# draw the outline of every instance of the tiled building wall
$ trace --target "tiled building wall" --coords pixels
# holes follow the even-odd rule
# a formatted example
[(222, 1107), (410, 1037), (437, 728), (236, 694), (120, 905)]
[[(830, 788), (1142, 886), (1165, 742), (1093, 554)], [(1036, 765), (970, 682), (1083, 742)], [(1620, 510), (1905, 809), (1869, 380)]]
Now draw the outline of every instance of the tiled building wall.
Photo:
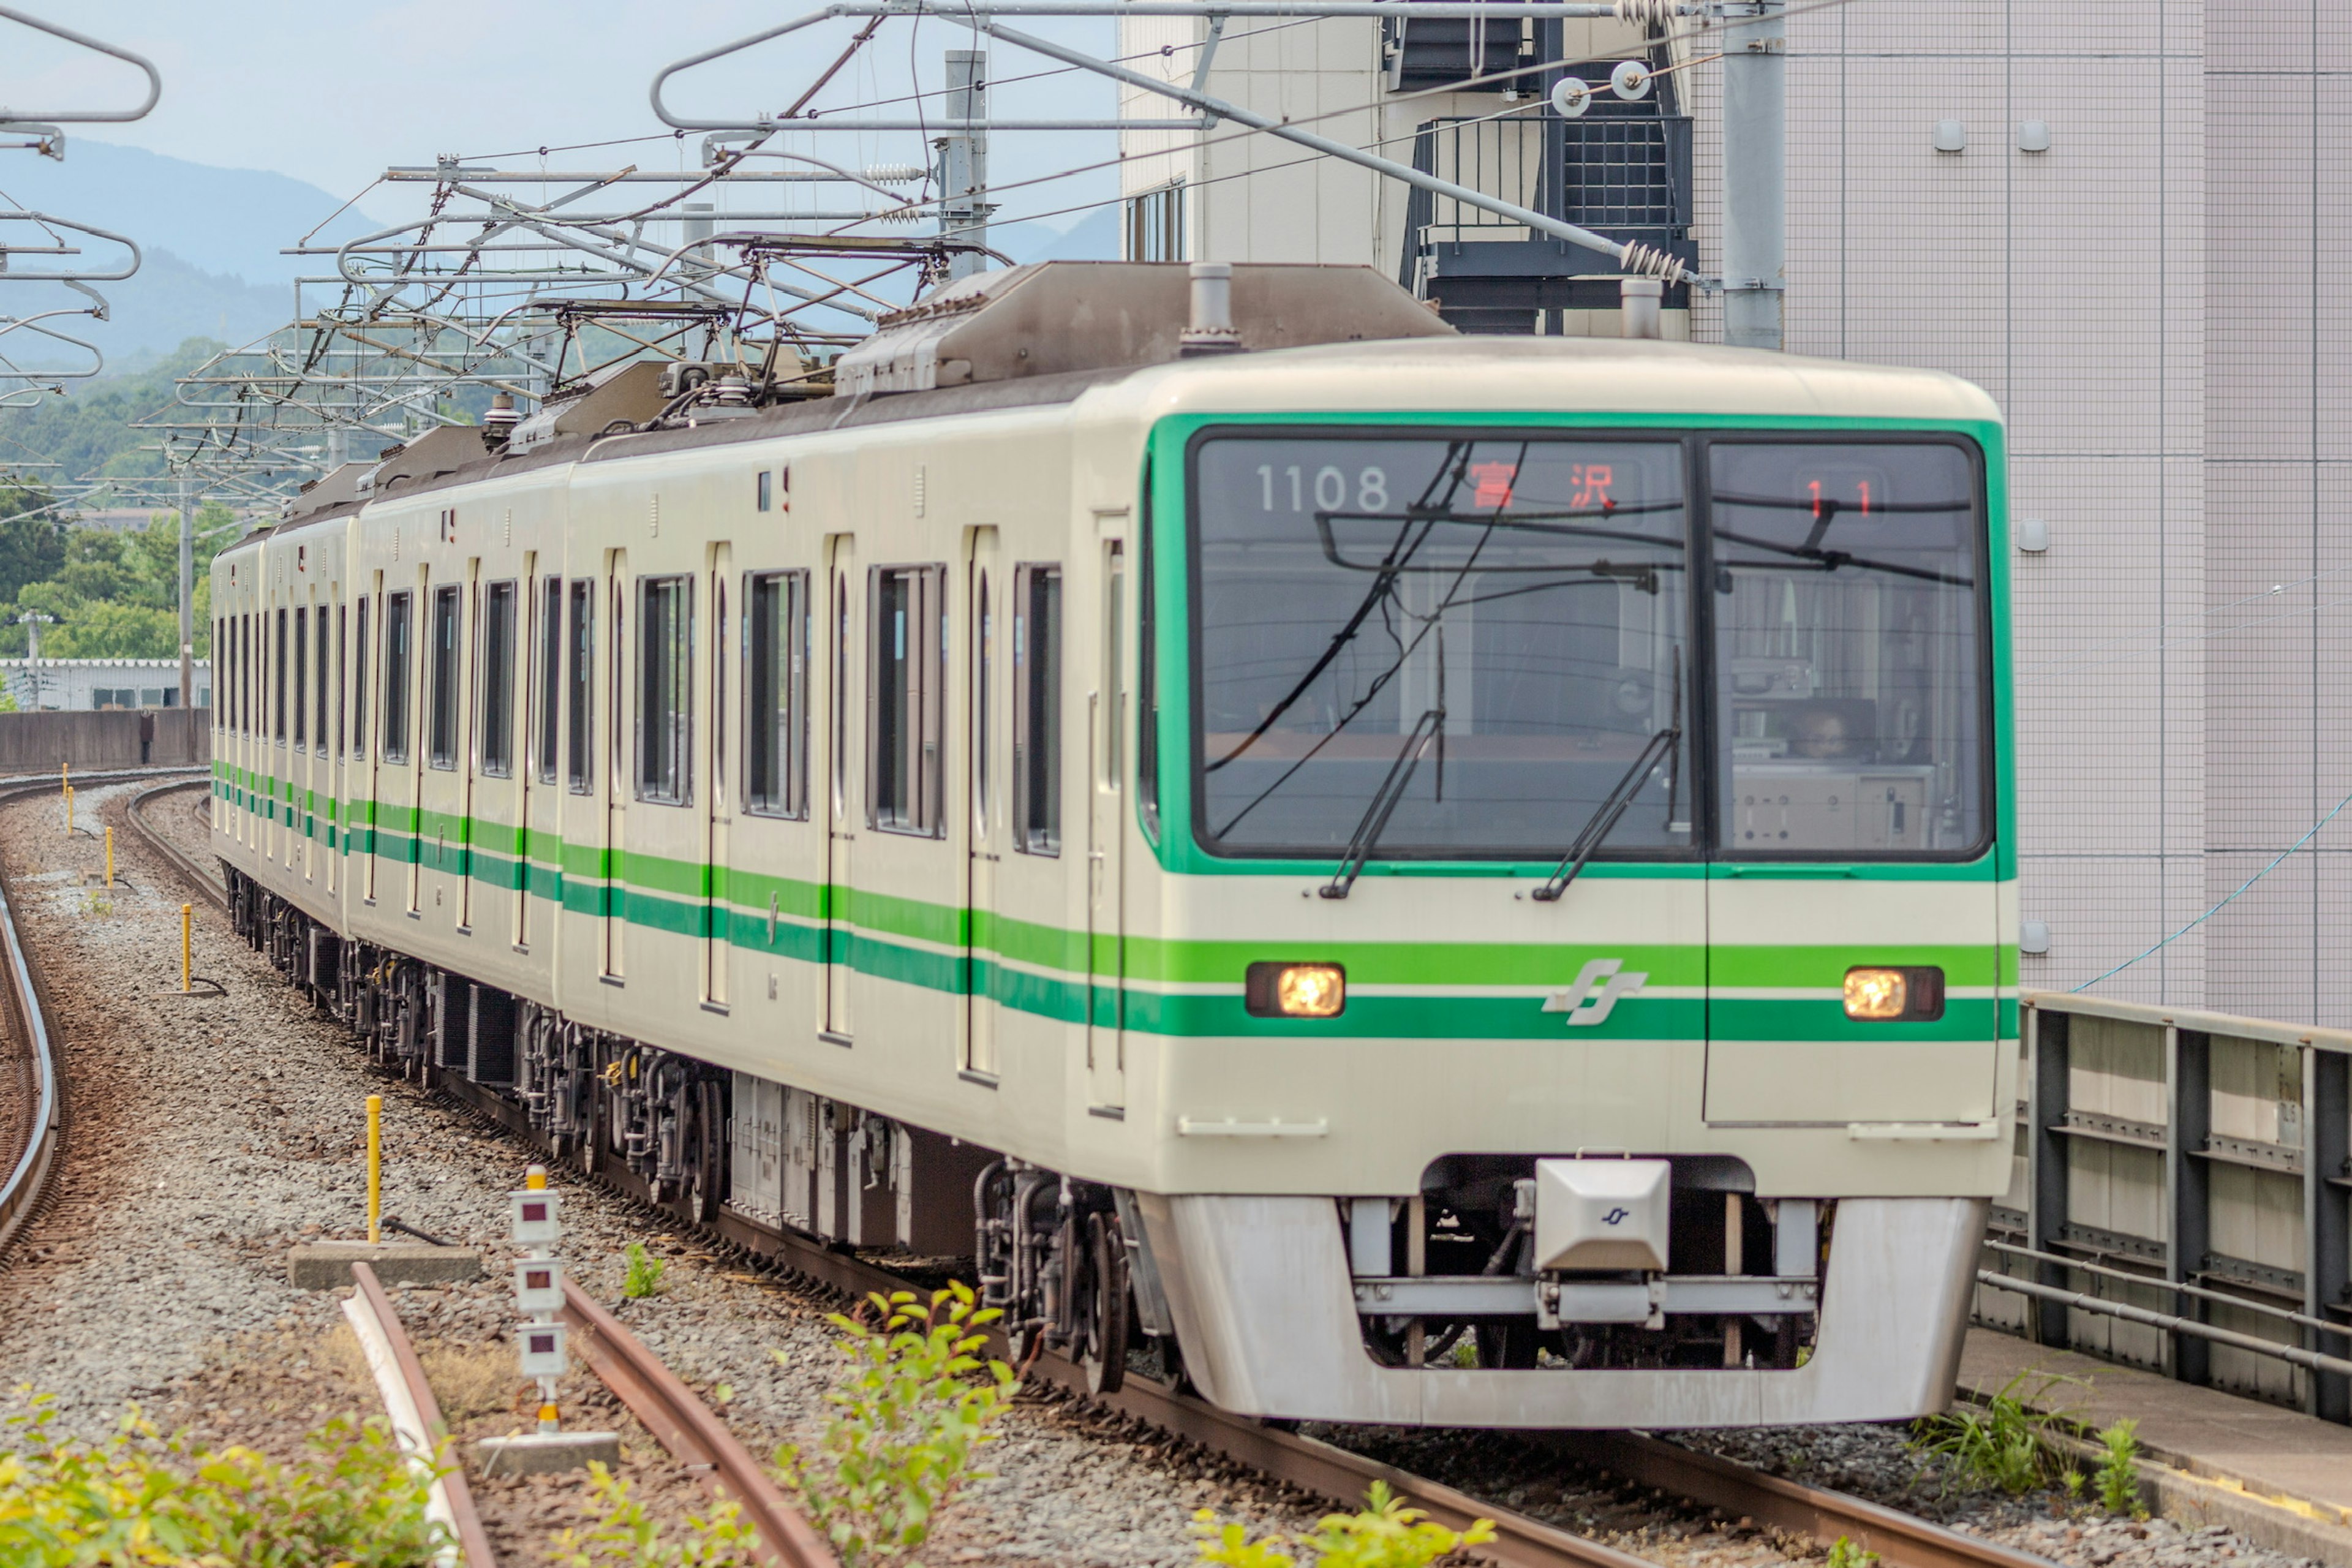
[(2339, 6), (2216, 0), (2205, 6), (2204, 79), (2208, 125), (2205, 515), (2209, 551), (2203, 625), (2208, 678), (2210, 903), (2260, 878), (2208, 922), (2209, 996), (2215, 1006), (2340, 1026), (2352, 1020), (2352, 980), (2343, 958), (2352, 930), (2352, 807), (2334, 818), (2284, 864), (2264, 871), (2352, 793), (2352, 310), (2336, 280), (2352, 241), (2352, 172), (2343, 157), (2344, 127), (2352, 110), (2352, 23)]

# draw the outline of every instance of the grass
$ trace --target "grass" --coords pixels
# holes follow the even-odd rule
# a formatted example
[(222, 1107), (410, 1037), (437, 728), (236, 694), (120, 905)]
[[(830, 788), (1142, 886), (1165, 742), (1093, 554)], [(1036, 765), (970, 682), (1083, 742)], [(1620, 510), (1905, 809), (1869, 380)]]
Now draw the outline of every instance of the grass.
[[(1309, 1552), (1316, 1568), (1422, 1568), (1457, 1551), (1493, 1541), (1496, 1532), (1492, 1521), (1478, 1519), (1466, 1531), (1455, 1532), (1430, 1521), (1423, 1511), (1409, 1507), (1382, 1481), (1374, 1481), (1368, 1491), (1365, 1507), (1351, 1514), (1330, 1514), (1319, 1521), (1314, 1533), (1296, 1543), (1276, 1533), (1250, 1541), (1244, 1524), (1220, 1521), (1213, 1510), (1197, 1511), (1192, 1527), (1200, 1563), (1224, 1568), (1295, 1568), (1301, 1560), (1287, 1549), (1296, 1544)], [(1860, 1563), (1835, 1563), (1835, 1568), (1867, 1568)]]
[(132, 1407), (108, 1438), (95, 1442), (58, 1436), (52, 1428), (54, 1407), (41, 1395), (27, 1414), (9, 1418), (0, 1443), (0, 1560), (16, 1568), (235, 1564), (241, 1568), (422, 1568), (446, 1542), (443, 1528), (425, 1518), (426, 1489), (380, 1420), (362, 1425), (336, 1416), (309, 1436), (303, 1458), (288, 1464), (247, 1447), (206, 1448), (182, 1433), (165, 1436)]
[(632, 1300), (648, 1299), (661, 1292), (667, 1263), (653, 1255), (640, 1243), (631, 1242), (625, 1249), (626, 1268), (623, 1288), (624, 1298)]
[(501, 1346), (433, 1344), (419, 1348), (419, 1361), (446, 1420), (455, 1428), (476, 1418), (511, 1411), (519, 1384), (513, 1353)]
[(2137, 1461), (2141, 1447), (2136, 1435), (2137, 1420), (2125, 1417), (2097, 1434), (2104, 1451), (2094, 1479), (2101, 1503), (2109, 1512), (2137, 1519), (2147, 1516), (2140, 1494)]
[(2032, 1373), (2022, 1372), (1990, 1396), (1979, 1393), (1983, 1403), (1919, 1420), (1914, 1426), (1911, 1446), (1945, 1461), (1948, 1481), (2018, 1495), (2058, 1481), (2073, 1468), (2051, 1436), (2077, 1425), (2066, 1410), (2050, 1404), (2051, 1390), (2075, 1380), (2049, 1375), (2027, 1389)]

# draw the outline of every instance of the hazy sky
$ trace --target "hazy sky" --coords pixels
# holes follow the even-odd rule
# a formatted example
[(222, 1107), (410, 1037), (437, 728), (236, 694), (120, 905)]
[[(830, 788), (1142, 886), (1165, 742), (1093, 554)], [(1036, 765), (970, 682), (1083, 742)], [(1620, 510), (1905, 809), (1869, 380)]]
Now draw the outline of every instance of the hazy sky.
[[(145, 54), (163, 75), (163, 100), (144, 121), (81, 127), (79, 133), (212, 164), (279, 171), (348, 197), (393, 163), (427, 163), (439, 153), (479, 156), (523, 152), (515, 163), (535, 164), (537, 148), (665, 132), (647, 103), (650, 79), (662, 64), (818, 8), (818, 0), (16, 0), (21, 8)], [(63, 106), (112, 106), (134, 101), (142, 84), (134, 70), (0, 21), (0, 106), (20, 117)], [(833, 57), (856, 24), (834, 22), (682, 80), (674, 105), (707, 118), (786, 106)], [(970, 34), (946, 25), (892, 20), (819, 102), (845, 105), (905, 92), (911, 61), (936, 86), (942, 50), (969, 45)], [(1065, 75), (998, 89), (996, 113), (1112, 114), (1112, 90), (1097, 79)], [(1108, 155), (1109, 138), (1006, 134), (998, 137), (992, 174), (999, 183)], [(551, 156), (550, 165), (675, 167), (698, 160), (698, 145), (667, 140)], [(1003, 220), (1116, 194), (1108, 172), (1006, 195)], [(920, 139), (911, 134), (854, 147), (842, 134), (799, 143), (856, 163), (922, 161)], [(999, 79), (1035, 71), (1046, 63), (998, 49), (991, 64)], [(1111, 24), (1092, 21), (1058, 29), (1108, 49)], [(369, 211), (398, 216), (403, 203), (380, 190), (365, 199)]]

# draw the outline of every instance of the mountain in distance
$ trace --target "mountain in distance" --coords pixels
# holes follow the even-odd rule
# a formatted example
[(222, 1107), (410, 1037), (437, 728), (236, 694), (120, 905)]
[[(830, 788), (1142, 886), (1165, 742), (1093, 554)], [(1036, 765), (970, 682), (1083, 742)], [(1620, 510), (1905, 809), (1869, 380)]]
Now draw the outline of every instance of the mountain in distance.
[[(327, 258), (288, 257), (278, 253), (326, 219), (318, 237), (337, 242), (383, 226), (322, 189), (280, 174), (213, 166), (69, 134), (62, 162), (20, 153), (0, 166), (0, 187), (7, 205), (122, 234), (141, 246), (143, 263), (131, 279), (93, 284), (111, 308), (104, 322), (81, 314), (53, 317), (42, 325), (101, 349), (111, 371), (148, 364), (195, 336), (241, 344), (286, 322), (293, 314), (292, 279), (326, 269)], [(90, 356), (72, 345), (19, 330), (5, 347), (16, 363), (58, 372), (88, 366)], [(86, 303), (59, 286), (24, 282), (10, 286), (0, 306), (18, 317)], [(82, 237), (83, 259), (102, 269), (116, 265), (122, 252), (110, 242)], [(26, 258), (24, 271), (58, 264)]]

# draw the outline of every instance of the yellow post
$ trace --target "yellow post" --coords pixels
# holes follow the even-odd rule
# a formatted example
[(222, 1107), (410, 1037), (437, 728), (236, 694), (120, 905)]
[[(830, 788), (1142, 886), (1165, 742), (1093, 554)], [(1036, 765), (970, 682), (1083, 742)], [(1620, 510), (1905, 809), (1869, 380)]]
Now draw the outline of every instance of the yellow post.
[(366, 1099), (367, 1128), (367, 1208), (368, 1239), (371, 1246), (381, 1242), (381, 1096), (372, 1095)]
[(68, 785), (64, 791), (65, 807), (65, 824), (67, 836), (70, 837), (74, 829), (73, 818), (74, 811), (74, 790)]
[(192, 991), (192, 904), (184, 903), (182, 910), (183, 939), (183, 978), (182, 992), (186, 993)]
[(104, 831), (105, 880), (105, 885), (110, 890), (114, 885), (114, 858), (111, 828), (110, 825)]

